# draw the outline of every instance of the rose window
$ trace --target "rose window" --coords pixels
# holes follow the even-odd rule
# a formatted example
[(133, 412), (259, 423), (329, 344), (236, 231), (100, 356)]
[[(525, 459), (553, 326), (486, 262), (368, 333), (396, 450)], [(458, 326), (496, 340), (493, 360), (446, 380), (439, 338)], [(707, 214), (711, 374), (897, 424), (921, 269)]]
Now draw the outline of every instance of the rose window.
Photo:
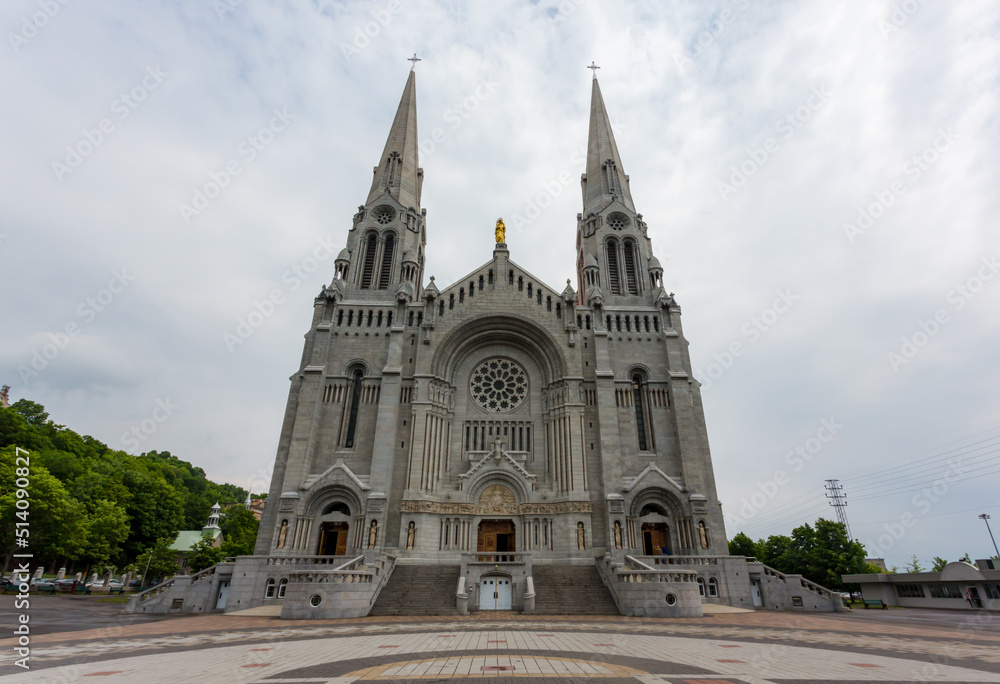
[(624, 214), (618, 213), (613, 213), (608, 216), (608, 223), (609, 227), (615, 230), (622, 230), (629, 224), (628, 219)]
[(526, 373), (520, 365), (508, 359), (494, 358), (481, 363), (472, 373), (470, 390), (473, 398), (478, 405), (488, 411), (499, 412), (511, 411), (522, 403), (527, 395), (528, 382)]
[(378, 224), (383, 225), (390, 223), (395, 218), (395, 212), (391, 207), (383, 206), (375, 210), (374, 217)]

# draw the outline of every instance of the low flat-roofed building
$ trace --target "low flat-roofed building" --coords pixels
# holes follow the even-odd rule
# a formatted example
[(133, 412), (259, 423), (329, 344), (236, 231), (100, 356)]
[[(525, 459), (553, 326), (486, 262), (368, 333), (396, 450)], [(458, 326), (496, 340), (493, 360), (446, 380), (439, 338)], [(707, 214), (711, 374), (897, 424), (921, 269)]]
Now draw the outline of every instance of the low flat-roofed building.
[(960, 561), (952, 562), (939, 572), (863, 574), (841, 576), (845, 583), (860, 585), (864, 600), (881, 600), (890, 606), (959, 609), (983, 609), (1000, 611), (1000, 562), (992, 559), (980, 559), (974, 565)]

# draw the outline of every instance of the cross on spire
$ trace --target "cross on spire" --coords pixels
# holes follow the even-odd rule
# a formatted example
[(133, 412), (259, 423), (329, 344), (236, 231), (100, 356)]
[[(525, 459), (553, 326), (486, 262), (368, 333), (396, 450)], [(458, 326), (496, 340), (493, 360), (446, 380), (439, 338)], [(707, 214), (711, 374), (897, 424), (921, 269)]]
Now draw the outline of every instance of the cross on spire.
[(587, 68), (592, 70), (593, 76), (593, 77), (596, 81), (596, 70), (602, 68), (598, 66), (597, 66), (595, 62), (592, 59), (592, 64), (587, 67)]
[(415, 52), (412, 57), (407, 59), (407, 61), (412, 61), (411, 70), (412, 72), (415, 68), (416, 64), (418, 61), (422, 61), (422, 59), (418, 58), (417, 57)]

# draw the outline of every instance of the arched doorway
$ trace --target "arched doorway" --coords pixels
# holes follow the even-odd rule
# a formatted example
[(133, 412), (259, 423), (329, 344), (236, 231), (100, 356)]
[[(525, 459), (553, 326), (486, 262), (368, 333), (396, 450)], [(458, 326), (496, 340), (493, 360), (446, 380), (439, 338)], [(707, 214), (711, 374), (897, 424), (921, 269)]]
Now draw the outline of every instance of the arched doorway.
[[(482, 520), (478, 525), (477, 552), (503, 554), (513, 553), (516, 549), (516, 542), (515, 527), (513, 521), (509, 520)], [(507, 560), (502, 555), (500, 560)]]
[(641, 526), (641, 531), (643, 550), (643, 555), (664, 555), (670, 553), (668, 537), (668, 529), (666, 523), (643, 523)]
[(481, 610), (510, 610), (512, 606), (512, 584), (510, 576), (498, 575), (489, 575), (481, 578), (480, 587), (480, 597), (479, 606)]
[(322, 512), (321, 517), (323, 521), (321, 522), (317, 555), (332, 556), (346, 556), (349, 530), (349, 524), (345, 519), (350, 519), (350, 509), (345, 503), (335, 502), (328, 505)]

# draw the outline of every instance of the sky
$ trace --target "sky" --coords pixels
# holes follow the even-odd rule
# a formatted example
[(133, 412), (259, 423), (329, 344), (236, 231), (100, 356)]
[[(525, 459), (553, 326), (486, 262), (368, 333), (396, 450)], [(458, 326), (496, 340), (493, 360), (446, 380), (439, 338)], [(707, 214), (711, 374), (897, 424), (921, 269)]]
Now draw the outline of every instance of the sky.
[[(11, 397), (44, 403), (53, 420), (132, 453), (163, 449), (202, 467), (212, 479), (266, 491), (288, 392), (312, 315), (312, 299), (330, 279), (357, 206), (364, 201), (414, 54), (428, 240), (426, 274), (444, 286), (491, 258), (495, 217), (504, 216), (512, 259), (556, 288), (574, 275), (574, 243), (590, 102), (590, 64), (594, 62), (637, 209), (643, 214), (669, 290), (675, 292), (703, 397), (717, 483), (730, 537), (741, 530), (758, 539), (834, 513), (823, 493), (826, 479), (841, 480), (852, 534), (891, 565), (994, 554), (980, 513), (991, 513), (1000, 533), (1000, 145), (999, 134), (1000, 5), (984, 0), (955, 3), (852, 0), (843, 3), (547, 0), (340, 2), (243, 1), (107, 3), (11, 0), (0, 5), (0, 122), (0, 382), (11, 385)], [(226, 343), (249, 318), (259, 323), (240, 344)]]

